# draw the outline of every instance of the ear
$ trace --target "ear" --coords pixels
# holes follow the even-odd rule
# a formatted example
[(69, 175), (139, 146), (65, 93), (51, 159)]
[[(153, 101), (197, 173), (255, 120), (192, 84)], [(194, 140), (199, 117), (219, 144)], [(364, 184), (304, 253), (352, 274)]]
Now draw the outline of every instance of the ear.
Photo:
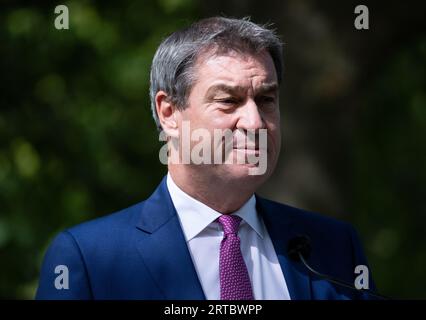
[(168, 96), (166, 92), (159, 90), (155, 97), (155, 101), (157, 114), (162, 128), (168, 136), (173, 137), (179, 137), (177, 118), (177, 113), (179, 112), (175, 106), (169, 101)]

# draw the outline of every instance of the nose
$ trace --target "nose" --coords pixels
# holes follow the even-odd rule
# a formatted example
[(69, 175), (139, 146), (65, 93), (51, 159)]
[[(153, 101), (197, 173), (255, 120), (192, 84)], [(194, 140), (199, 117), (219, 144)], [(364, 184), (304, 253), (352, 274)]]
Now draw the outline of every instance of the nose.
[(252, 130), (256, 130), (264, 128), (265, 124), (263, 119), (259, 111), (257, 104), (253, 100), (249, 99), (248, 100), (245, 105), (240, 107), (240, 115), (239, 119), (237, 123), (237, 129)]

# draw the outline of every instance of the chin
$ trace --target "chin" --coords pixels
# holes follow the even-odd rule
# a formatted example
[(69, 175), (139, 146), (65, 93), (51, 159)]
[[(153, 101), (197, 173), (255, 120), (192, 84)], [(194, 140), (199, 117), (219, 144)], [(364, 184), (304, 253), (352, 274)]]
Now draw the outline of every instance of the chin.
[(234, 162), (233, 164), (225, 164), (220, 166), (220, 172), (222, 176), (225, 180), (234, 180), (244, 182), (248, 182), (252, 183), (257, 182), (260, 184), (267, 180), (271, 174), (275, 166), (276, 162), (274, 156), (268, 153), (267, 161), (259, 161), (255, 164), (250, 164), (246, 154), (251, 154), (259, 158), (260, 152), (266, 152), (262, 150), (238, 150), (234, 149), (232, 154), (233, 158), (226, 160), (232, 163), (232, 160), (239, 159), (238, 156), (242, 156), (246, 163), (242, 164)]
[(258, 186), (266, 181), (270, 174), (268, 169), (264, 174), (254, 175), (248, 174), (257, 167), (255, 165), (243, 164), (234, 164), (232, 165), (224, 165), (224, 170), (220, 173), (223, 179), (229, 181), (229, 183), (244, 184), (248, 183), (254, 185)]

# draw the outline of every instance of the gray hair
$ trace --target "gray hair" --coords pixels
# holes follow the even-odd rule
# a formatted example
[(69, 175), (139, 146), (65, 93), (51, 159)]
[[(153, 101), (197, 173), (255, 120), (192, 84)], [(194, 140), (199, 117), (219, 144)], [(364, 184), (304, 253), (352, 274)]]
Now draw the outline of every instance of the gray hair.
[(249, 53), (258, 53), (266, 49), (273, 60), (279, 84), (281, 84), (283, 63), (282, 56), (282, 44), (274, 30), (268, 29), (269, 26), (261, 26), (251, 22), (249, 18), (237, 19), (221, 17), (212, 17), (198, 21), (186, 28), (176, 31), (162, 41), (154, 56), (151, 68), (150, 81), (150, 94), (152, 114), (158, 129), (162, 130), (156, 109), (155, 95), (161, 90), (167, 93), (169, 101), (181, 110), (186, 108), (188, 96), (195, 80), (195, 73), (193, 69), (198, 57), (202, 54), (213, 50), (215, 54), (224, 54), (230, 51)]

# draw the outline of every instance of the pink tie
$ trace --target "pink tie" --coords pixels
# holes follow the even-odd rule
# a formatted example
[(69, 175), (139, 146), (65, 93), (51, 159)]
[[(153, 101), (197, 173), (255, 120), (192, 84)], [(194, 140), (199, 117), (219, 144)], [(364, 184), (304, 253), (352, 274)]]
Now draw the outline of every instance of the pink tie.
[(221, 215), (218, 220), (222, 226), (224, 231), (224, 237), (221, 243), (220, 250), (219, 268), (220, 272), (220, 278), (221, 300), (253, 300), (253, 294), (249, 276), (245, 263), (243, 259), (240, 247), (240, 239), (237, 234), (241, 218), (233, 215)]

